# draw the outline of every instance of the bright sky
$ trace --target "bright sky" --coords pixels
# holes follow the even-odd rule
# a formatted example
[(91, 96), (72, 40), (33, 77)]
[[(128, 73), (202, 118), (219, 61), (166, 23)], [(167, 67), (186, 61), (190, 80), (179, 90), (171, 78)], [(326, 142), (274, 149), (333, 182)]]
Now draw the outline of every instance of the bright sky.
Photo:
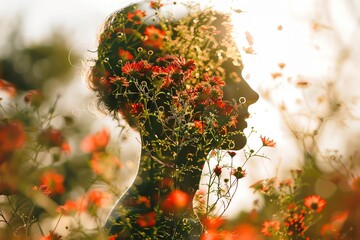
[[(254, 41), (251, 45), (256, 54), (243, 54), (245, 66), (244, 74), (254, 89), (261, 93), (262, 99), (250, 109), (253, 117), (248, 120), (249, 126), (256, 126), (258, 132), (276, 140), (278, 144), (277, 150), (270, 149), (267, 153), (273, 160), (259, 160), (248, 165), (249, 180), (244, 185), (251, 183), (257, 179), (274, 176), (278, 166), (282, 169), (297, 167), (299, 163), (299, 150), (295, 146), (277, 110), (278, 105), (285, 103), (290, 113), (302, 110), (301, 102), (305, 93), (300, 89), (294, 86), (294, 82), (306, 80), (317, 86), (324, 81), (333, 81), (340, 84), (343, 91), (339, 93), (347, 102), (354, 103), (354, 95), (358, 96), (360, 70), (358, 66), (360, 53), (359, 45), (360, 37), (358, 22), (360, 10), (360, 1), (347, 1), (348, 5), (342, 1), (332, 0), (225, 0), (219, 1), (223, 5), (229, 4), (236, 9), (242, 9), (243, 13), (234, 15), (235, 34), (240, 48), (249, 47), (249, 40)], [(30, 42), (41, 39), (52, 30), (59, 28), (68, 33), (74, 47), (86, 54), (86, 50), (94, 50), (96, 35), (102, 23), (107, 15), (130, 2), (123, 0), (64, 0), (60, 1), (38, 0), (15, 0), (9, 1), (1, 0), (0, 5), (0, 13), (1, 19), (11, 19), (15, 16), (23, 15), (25, 20), (23, 28), (26, 39)], [(335, 141), (326, 141), (326, 146), (341, 148), (345, 149), (349, 142), (348, 132), (335, 124), (330, 133), (337, 136)], [(274, 80), (270, 74), (282, 72), (283, 76)], [(244, 203), (245, 192), (239, 199), (240, 204), (249, 206), (250, 202)], [(266, 101), (266, 96), (276, 97), (273, 105)], [(311, 100), (315, 102), (318, 97), (316, 92), (309, 94)], [(351, 125), (353, 131), (360, 131), (359, 123)], [(284, 69), (280, 72), (279, 63), (285, 63)], [(355, 115), (360, 116), (359, 110), (354, 110)], [(320, 109), (311, 108), (315, 113)]]

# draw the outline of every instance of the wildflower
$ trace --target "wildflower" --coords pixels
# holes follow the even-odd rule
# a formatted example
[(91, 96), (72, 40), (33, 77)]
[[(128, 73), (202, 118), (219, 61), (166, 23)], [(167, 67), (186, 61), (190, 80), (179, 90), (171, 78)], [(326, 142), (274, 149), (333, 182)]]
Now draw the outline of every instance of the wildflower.
[(62, 145), (66, 142), (64, 137), (61, 131), (57, 129), (50, 127), (41, 132), (38, 137), (38, 141), (42, 144), (49, 148), (56, 147), (65, 147)]
[(96, 209), (103, 207), (107, 203), (109, 199), (109, 195), (107, 193), (97, 190), (91, 190), (87, 195), (87, 199), (86, 197), (88, 207)]
[(49, 196), (51, 194), (51, 190), (49, 188), (46, 184), (43, 184), (39, 186), (35, 186), (31, 189), (34, 191), (40, 190), (44, 195)]
[(85, 152), (89, 153), (96, 152), (104, 150), (107, 145), (109, 141), (110, 137), (109, 131), (107, 129), (103, 128), (101, 131), (92, 135), (90, 135), (84, 138), (81, 143), (81, 149)]
[(236, 152), (232, 151), (228, 151), (228, 153), (232, 159), (234, 156), (236, 156)]
[(47, 235), (42, 237), (41, 240), (61, 240), (63, 239), (62, 236), (52, 231), (49, 231), (51, 232)]
[(162, 205), (162, 209), (167, 212), (178, 212), (183, 210), (188, 207), (189, 202), (190, 198), (189, 198), (188, 194), (180, 190), (175, 190), (171, 192), (170, 193), (167, 197), (163, 202)]
[(43, 176), (42, 174), (41, 181), (42, 185), (46, 185), (53, 194), (60, 194), (64, 193), (65, 190), (64, 185), (64, 176), (54, 171), (48, 171), (50, 172), (46, 172)]
[(43, 102), (44, 98), (44, 97), (40, 91), (38, 90), (31, 90), (27, 91), (24, 97), (24, 100), (25, 102), (30, 104), (35, 107), (39, 107), (42, 102)]
[(282, 76), (282, 73), (278, 72), (273, 72), (275, 73), (271, 73), (272, 78), (274, 79), (278, 78)]
[(11, 97), (13, 97), (15, 95), (17, 91), (14, 85), (11, 83), (3, 79), (0, 79), (0, 90), (4, 91), (6, 93)]
[(304, 218), (305, 216), (305, 212), (303, 211), (297, 212), (296, 209), (297, 209), (296, 205), (289, 205), (288, 208), (290, 212), (287, 215), (285, 219), (285, 223), (284, 223), (287, 228), (288, 235), (293, 236), (303, 236), (308, 227), (305, 224)]
[(337, 212), (332, 215), (330, 222), (322, 226), (321, 231), (321, 236), (328, 237), (330, 238), (328, 239), (338, 239), (340, 235), (341, 228), (342, 228), (344, 223), (347, 219), (349, 215), (349, 213), (348, 211), (344, 211), (342, 212)]
[(119, 48), (118, 53), (119, 57), (123, 60), (126, 61), (130, 61), (134, 60), (134, 58), (132, 54), (128, 51), (121, 48)]
[(116, 157), (110, 154), (106, 153), (100, 153), (96, 152), (92, 154), (92, 157), (90, 161), (90, 166), (94, 173), (102, 176), (104, 179), (109, 180), (113, 179), (118, 173), (118, 170), (121, 169), (122, 165), (121, 161)]
[(282, 69), (287, 65), (284, 63), (278, 63), (279, 68)]
[(56, 209), (56, 211), (62, 214), (69, 215), (72, 213), (74, 213), (83, 212), (86, 208), (86, 206), (84, 205), (82, 200), (78, 201), (68, 200), (66, 203), (60, 206)]
[(150, 3), (150, 7), (154, 9), (158, 9), (162, 7), (164, 5), (159, 2), (161, 1), (151, 1)]
[(301, 87), (304, 88), (309, 86), (309, 82), (305, 80), (301, 80), (296, 83), (297, 87)]
[(237, 167), (237, 168), (232, 170), (232, 175), (233, 175), (238, 179), (244, 178), (246, 175), (245, 169), (244, 171), (242, 168), (243, 167)]
[(304, 201), (304, 205), (311, 209), (312, 210), (317, 212), (321, 212), (325, 206), (326, 205), (326, 201), (321, 198), (322, 197), (315, 195), (310, 196), (306, 197)]
[(276, 142), (275, 142), (264, 136), (260, 136), (263, 146), (268, 147), (276, 147)]
[(142, 20), (142, 18), (146, 16), (146, 13), (144, 11), (138, 10), (133, 11), (135, 12), (129, 12), (127, 15), (127, 17), (128, 21), (133, 22), (136, 24), (141, 24)]
[(26, 136), (22, 122), (18, 121), (12, 121), (14, 122), (3, 123), (5, 124), (0, 124), (0, 163), (4, 162), (9, 159), (14, 151), (20, 148), (25, 144), (26, 140)]
[(131, 106), (130, 113), (134, 115), (139, 115), (144, 111), (144, 107), (142, 103), (133, 103), (129, 106)]
[(150, 205), (150, 201), (147, 197), (143, 196), (139, 196), (137, 200), (136, 199), (136, 203), (139, 207), (139, 205), (143, 205), (148, 208), (152, 207)]
[(201, 134), (202, 133), (204, 132), (204, 124), (206, 124), (202, 121), (196, 120), (195, 119), (194, 123), (195, 128), (197, 128)]
[(276, 220), (271, 220), (263, 222), (261, 232), (262, 233), (266, 236), (271, 236), (278, 231), (279, 231), (280, 227), (280, 222)]
[(141, 60), (143, 61), (133, 62), (126, 62), (122, 67), (122, 72), (127, 75), (142, 75), (148, 71), (150, 70), (150, 66), (148, 62)]
[(159, 48), (163, 47), (163, 40), (165, 36), (165, 31), (162, 30), (152, 25), (146, 27), (144, 33), (147, 38), (144, 42), (144, 46), (149, 46), (147, 47), (155, 48), (159, 49)]
[(144, 214), (143, 214), (138, 217), (136, 221), (136, 222), (140, 227), (144, 228), (153, 227), (156, 223), (156, 213), (154, 212), (149, 212)]
[(108, 240), (116, 240), (118, 236), (118, 234), (115, 234), (110, 236), (109, 235)]
[(222, 172), (222, 168), (218, 165), (214, 168), (214, 171), (215, 175), (219, 177), (220, 176)]

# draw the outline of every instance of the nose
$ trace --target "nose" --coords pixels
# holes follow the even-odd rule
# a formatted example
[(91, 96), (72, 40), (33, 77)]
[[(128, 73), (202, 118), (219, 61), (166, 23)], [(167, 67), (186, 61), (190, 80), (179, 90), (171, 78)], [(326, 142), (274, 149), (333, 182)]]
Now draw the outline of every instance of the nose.
[(226, 82), (226, 84), (223, 89), (224, 95), (224, 100), (229, 101), (234, 101), (232, 100), (244, 102), (242, 98), (246, 99), (244, 105), (247, 107), (256, 102), (259, 98), (259, 97), (258, 93), (254, 91), (246, 81), (246, 80), (241, 77), (242, 78), (238, 81), (234, 82)]

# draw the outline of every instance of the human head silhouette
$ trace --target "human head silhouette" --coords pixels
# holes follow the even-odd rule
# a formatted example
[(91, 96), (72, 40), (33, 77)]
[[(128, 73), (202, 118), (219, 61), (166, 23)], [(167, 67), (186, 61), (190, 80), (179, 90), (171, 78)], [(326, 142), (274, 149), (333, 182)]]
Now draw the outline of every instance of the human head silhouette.
[(130, 126), (140, 131), (147, 142), (166, 138), (170, 136), (177, 137), (169, 133), (179, 128), (177, 134), (182, 134), (201, 139), (205, 144), (200, 146), (205, 149), (204, 145), (219, 148), (240, 149), (247, 143), (242, 131), (247, 125), (245, 120), (248, 116), (248, 106), (257, 101), (258, 97), (241, 75), (243, 65), (239, 51), (231, 34), (232, 28), (230, 18), (227, 14), (217, 12), (210, 8), (202, 9), (192, 6), (178, 16), (172, 14), (185, 9), (174, 3), (164, 4), (159, 2), (151, 1), (131, 5), (112, 14), (106, 22), (100, 36), (98, 50), (98, 57), (90, 73), (90, 84), (99, 97), (100, 101), (115, 117), (119, 112)]

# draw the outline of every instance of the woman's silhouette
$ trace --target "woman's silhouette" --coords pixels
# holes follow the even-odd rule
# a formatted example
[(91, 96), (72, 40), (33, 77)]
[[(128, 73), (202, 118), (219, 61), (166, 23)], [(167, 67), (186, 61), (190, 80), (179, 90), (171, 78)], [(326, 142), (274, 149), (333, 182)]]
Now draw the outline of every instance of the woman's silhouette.
[(231, 27), (229, 16), (215, 11), (209, 8), (201, 9), (193, 5), (180, 6), (174, 3), (167, 5), (157, 1), (151, 1), (132, 5), (112, 14), (106, 22), (100, 36), (98, 50), (98, 57), (90, 73), (89, 83), (99, 97), (99, 102), (104, 105), (108, 111), (116, 117), (120, 115), (128, 122), (130, 126), (140, 132), (142, 144), (142, 155), (137, 179), (115, 206), (106, 224), (107, 231), (118, 239), (198, 239), (202, 231), (200, 218), (194, 214), (191, 201), (198, 187), (203, 165), (211, 149), (241, 149), (247, 143), (242, 131), (247, 126), (245, 120), (248, 116), (247, 107), (258, 100), (258, 96), (241, 76), (243, 66), (239, 52), (231, 35)]

